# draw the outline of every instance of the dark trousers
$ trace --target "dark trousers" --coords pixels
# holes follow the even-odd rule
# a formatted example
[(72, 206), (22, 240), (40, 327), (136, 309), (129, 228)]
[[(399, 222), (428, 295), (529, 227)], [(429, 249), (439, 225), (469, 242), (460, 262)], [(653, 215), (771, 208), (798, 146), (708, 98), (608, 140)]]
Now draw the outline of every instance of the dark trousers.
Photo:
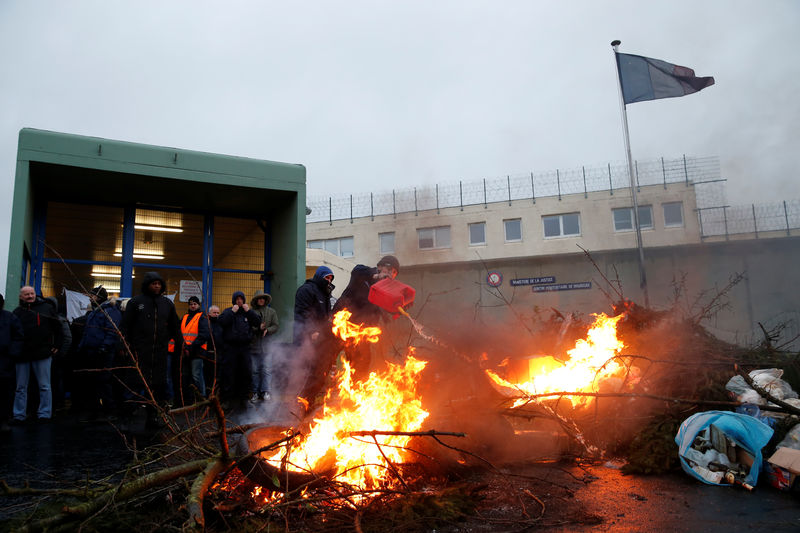
[(249, 399), (252, 373), (251, 365), (250, 348), (249, 342), (244, 344), (226, 344), (223, 351), (218, 360), (218, 365), (220, 396), (223, 401), (244, 400)]

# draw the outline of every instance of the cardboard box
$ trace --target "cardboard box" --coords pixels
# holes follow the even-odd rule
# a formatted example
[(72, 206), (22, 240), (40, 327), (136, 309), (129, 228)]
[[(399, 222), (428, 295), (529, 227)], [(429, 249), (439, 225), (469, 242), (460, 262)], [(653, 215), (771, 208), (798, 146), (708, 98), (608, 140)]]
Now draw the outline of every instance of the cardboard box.
[(780, 447), (775, 452), (767, 461), (765, 465), (765, 472), (772, 486), (781, 490), (785, 490), (800, 489), (800, 485), (797, 481), (800, 470), (800, 450), (784, 447)]

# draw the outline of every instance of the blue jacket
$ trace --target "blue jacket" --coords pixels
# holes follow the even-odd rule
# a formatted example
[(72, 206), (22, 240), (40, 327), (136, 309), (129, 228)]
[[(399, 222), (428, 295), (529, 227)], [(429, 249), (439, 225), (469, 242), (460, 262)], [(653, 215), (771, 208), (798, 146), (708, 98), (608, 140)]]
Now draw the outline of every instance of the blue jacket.
[(118, 331), (122, 318), (122, 313), (116, 303), (112, 301), (106, 301), (98, 308), (89, 313), (86, 319), (84, 331), (80, 344), (79, 349), (86, 349), (94, 351), (112, 351), (116, 346), (120, 339)]

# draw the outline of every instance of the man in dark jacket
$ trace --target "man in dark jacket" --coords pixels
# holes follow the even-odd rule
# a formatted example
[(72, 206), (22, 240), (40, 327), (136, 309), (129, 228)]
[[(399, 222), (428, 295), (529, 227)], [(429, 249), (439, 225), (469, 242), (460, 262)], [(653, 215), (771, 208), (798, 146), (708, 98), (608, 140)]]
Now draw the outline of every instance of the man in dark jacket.
[(22, 324), (24, 336), (22, 355), (16, 364), (16, 388), (14, 402), (12, 423), (21, 424), (27, 419), (27, 391), (31, 370), (35, 374), (39, 388), (39, 404), (37, 412), (38, 419), (44, 422), (49, 421), (52, 415), (52, 394), (50, 380), (52, 357), (58, 350), (62, 343), (62, 331), (61, 324), (52, 305), (36, 294), (32, 286), (25, 286), (20, 289), (19, 306), (13, 312)]
[(12, 313), (4, 309), (4, 298), (0, 293), (0, 431), (6, 432), (9, 428), (7, 422), (11, 416), (14, 393), (15, 365), (21, 355), (24, 337), (22, 326), (17, 317)]
[[(351, 312), (350, 322), (369, 327), (378, 326), (384, 312), (381, 308), (370, 302), (368, 298), (371, 286), (383, 279), (394, 279), (399, 272), (400, 265), (396, 257), (389, 255), (384, 257), (378, 262), (376, 267), (370, 267), (360, 264), (352, 269), (350, 281), (333, 308), (333, 314), (345, 309)], [(363, 342), (348, 349), (347, 354), (356, 379), (362, 379), (368, 376), (372, 357), (371, 356), (372, 344)]]
[(296, 290), (294, 310), (294, 344), (299, 346), (308, 341), (317, 342), (323, 329), (328, 329), (331, 312), (331, 292), (335, 287), (332, 283), (334, 276), (330, 268), (326, 266), (319, 266), (312, 279), (308, 279)]
[(312, 279), (307, 280), (296, 291), (294, 311), (294, 344), (301, 355), (305, 357), (307, 374), (306, 381), (298, 396), (305, 399), (309, 404), (307, 409), (311, 409), (316, 402), (325, 384), (326, 377), (336, 358), (336, 345), (330, 328), (331, 293), (334, 288), (332, 282), (335, 276), (329, 267), (319, 266)]
[[(132, 298), (127, 302), (122, 320), (122, 331), (132, 352), (135, 361), (144, 377), (145, 384), (136, 373), (130, 385), (135, 392), (148, 387), (157, 402), (161, 403), (167, 400), (167, 362), (168, 346), (171, 339), (179, 346), (182, 340), (176, 311), (173, 302), (162, 294), (167, 290), (163, 279), (157, 272), (149, 272), (144, 275), (140, 294)], [(148, 420), (152, 424), (156, 422), (152, 408)]]
[[(79, 349), (85, 368), (95, 370), (111, 369), (115, 366), (114, 361), (121, 339), (119, 333), (119, 329), (122, 319), (122, 314), (115, 300), (106, 300), (107, 293), (104, 288), (92, 298), (92, 304), (94, 308), (87, 316)], [(90, 419), (95, 419), (99, 415), (106, 417), (112, 417), (116, 406), (113, 390), (113, 377), (110, 370), (99, 372), (87, 372), (88, 379), (84, 381), (89, 387), (88, 395), (89, 405), (87, 405)]]
[(252, 373), (249, 350), (254, 331), (259, 329), (261, 321), (259, 315), (250, 308), (246, 301), (244, 293), (240, 291), (235, 291), (232, 297), (233, 306), (223, 311), (219, 318), (219, 322), (222, 327), (224, 346), (222, 356), (218, 361), (220, 380), (220, 397), (227, 408), (231, 407), (233, 402), (238, 402), (242, 407), (250, 396)]

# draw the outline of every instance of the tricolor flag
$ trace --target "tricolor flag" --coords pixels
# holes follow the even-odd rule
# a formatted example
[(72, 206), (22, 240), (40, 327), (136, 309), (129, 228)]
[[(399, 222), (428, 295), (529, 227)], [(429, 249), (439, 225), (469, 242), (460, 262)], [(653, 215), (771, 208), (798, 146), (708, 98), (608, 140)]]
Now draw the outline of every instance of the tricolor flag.
[(663, 98), (678, 97), (694, 93), (714, 84), (714, 77), (696, 77), (693, 69), (669, 63), (661, 60), (630, 54), (616, 53), (617, 62), (624, 103), (626, 104)]

